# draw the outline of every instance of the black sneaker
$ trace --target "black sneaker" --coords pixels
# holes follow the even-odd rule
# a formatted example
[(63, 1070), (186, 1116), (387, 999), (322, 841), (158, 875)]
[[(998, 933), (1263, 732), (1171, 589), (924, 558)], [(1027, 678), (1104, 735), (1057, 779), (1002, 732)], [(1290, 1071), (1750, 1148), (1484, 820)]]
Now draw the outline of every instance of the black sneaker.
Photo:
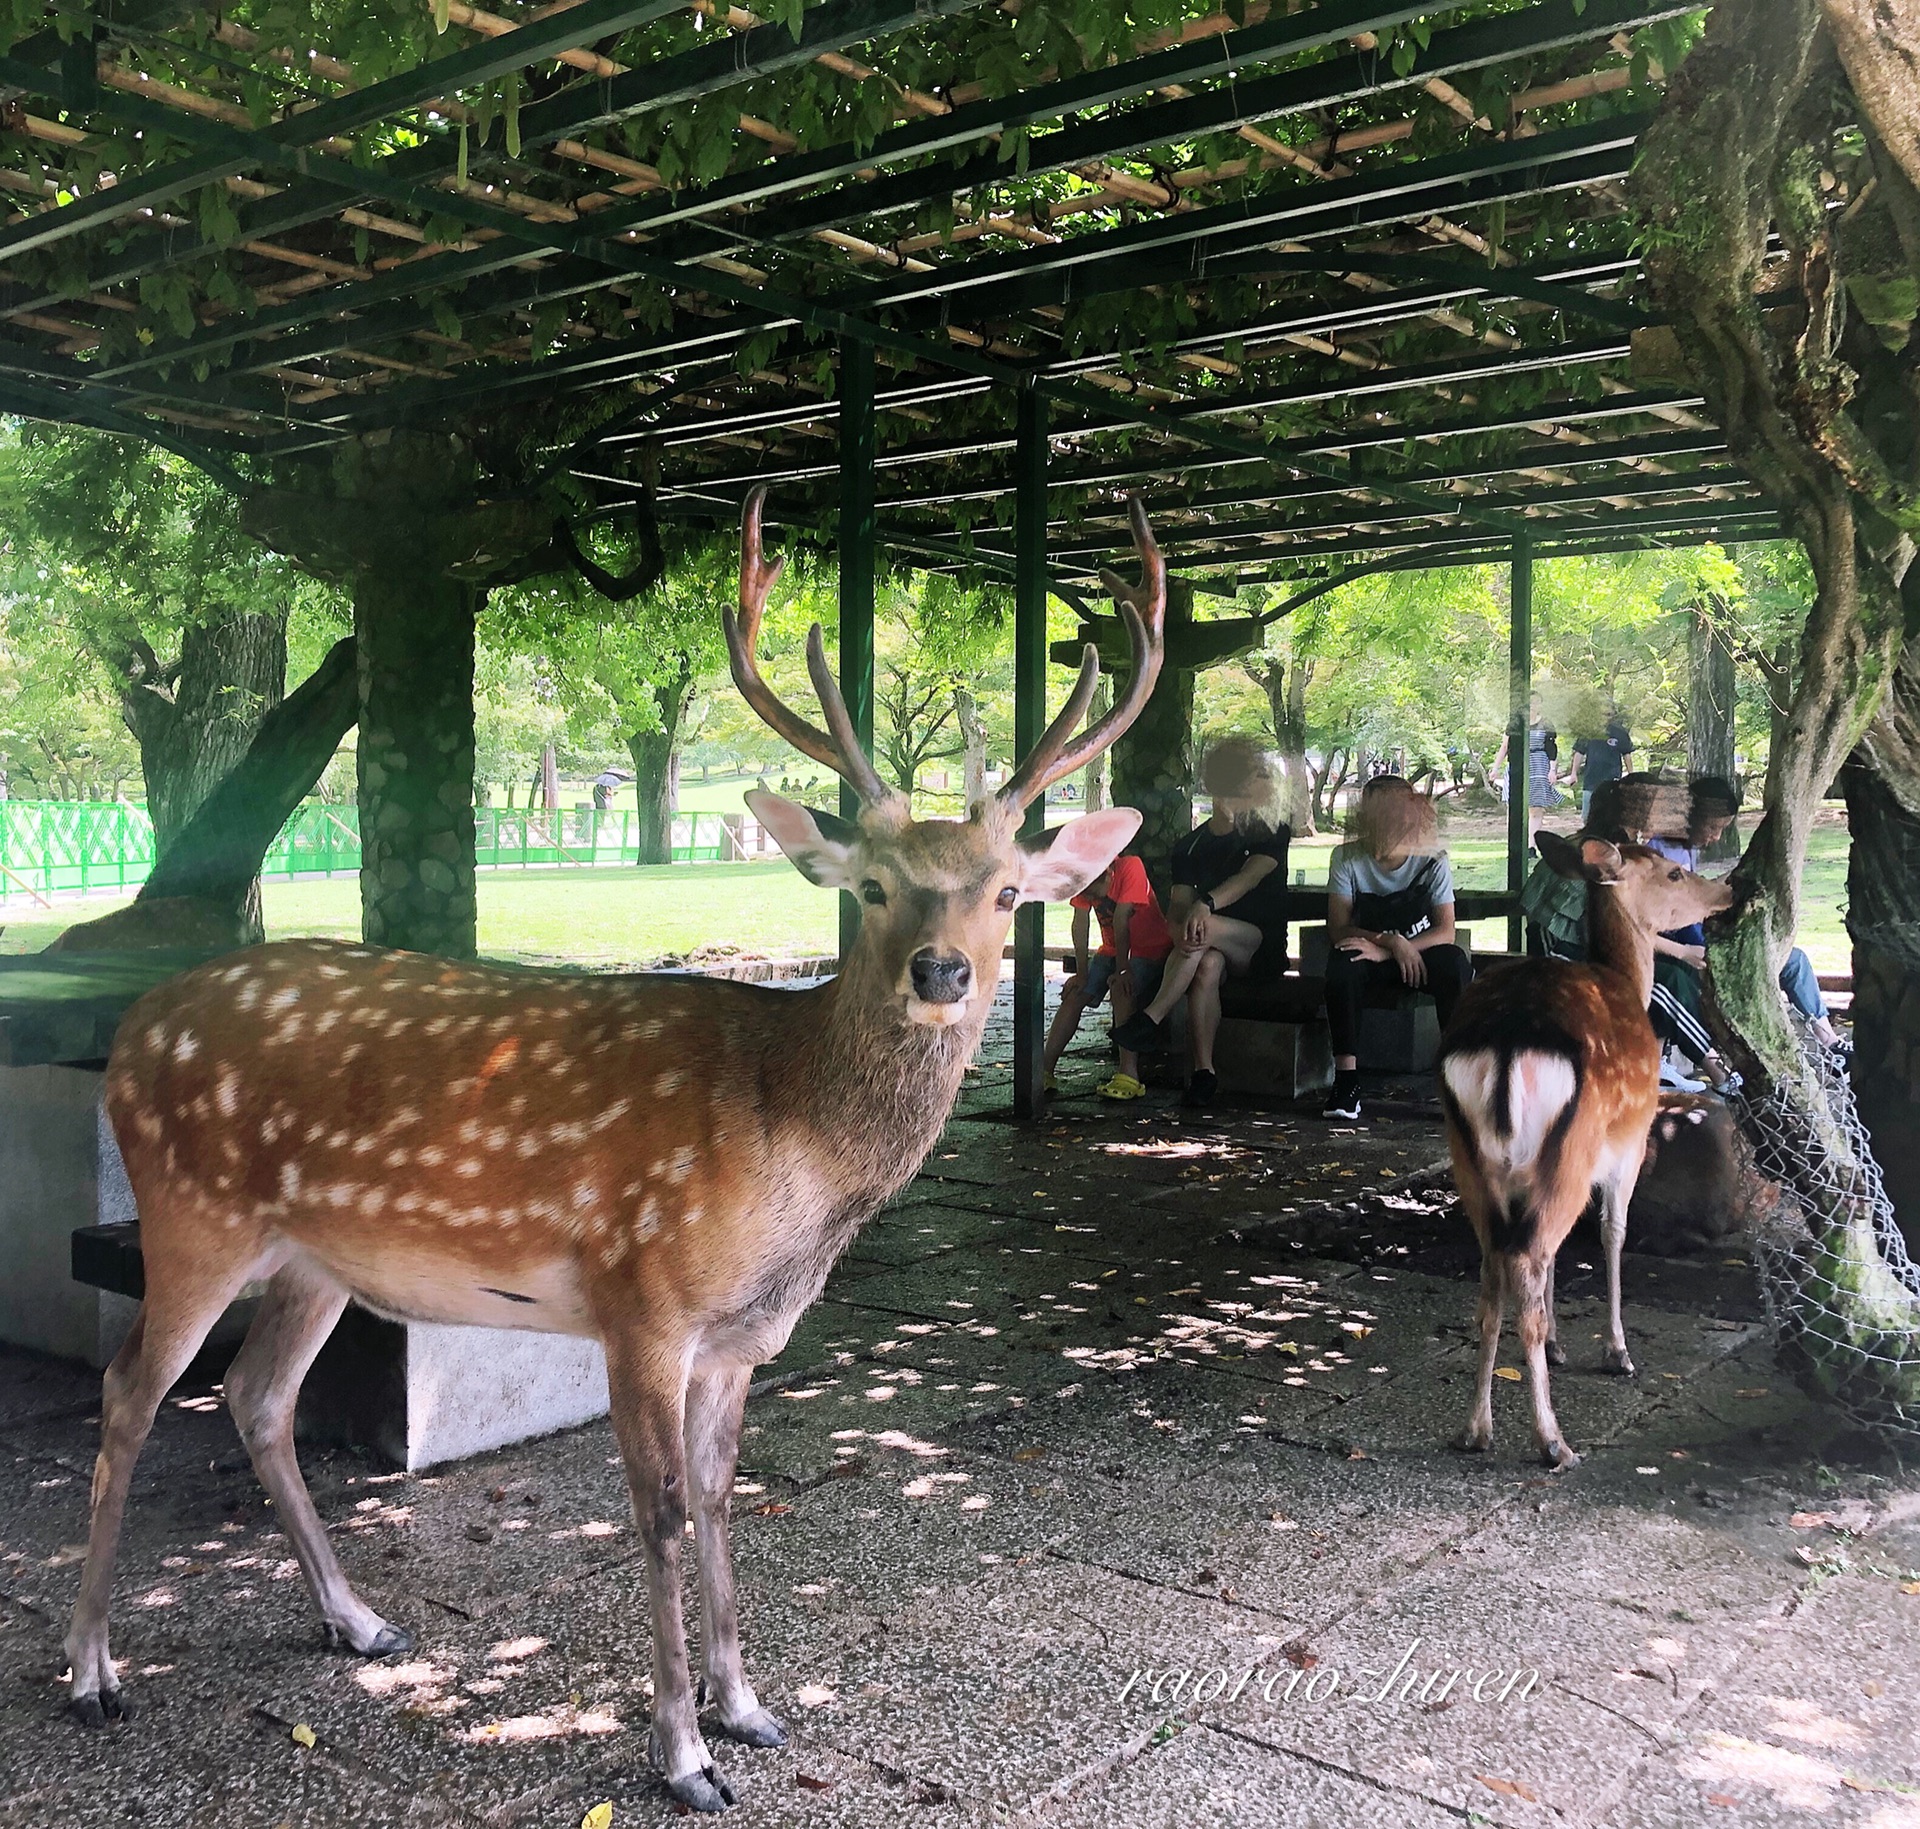
[(1322, 1117), (1356, 1122), (1362, 1115), (1357, 1075), (1338, 1074), (1322, 1108)]
[(1155, 1052), (1160, 1050), (1163, 1026), (1155, 1022), (1141, 1009), (1113, 1028), (1112, 1037), (1119, 1048), (1134, 1052)]
[(1192, 1109), (1206, 1110), (1212, 1108), (1217, 1094), (1218, 1076), (1214, 1070), (1195, 1070), (1191, 1075), (1182, 1100), (1183, 1106)]

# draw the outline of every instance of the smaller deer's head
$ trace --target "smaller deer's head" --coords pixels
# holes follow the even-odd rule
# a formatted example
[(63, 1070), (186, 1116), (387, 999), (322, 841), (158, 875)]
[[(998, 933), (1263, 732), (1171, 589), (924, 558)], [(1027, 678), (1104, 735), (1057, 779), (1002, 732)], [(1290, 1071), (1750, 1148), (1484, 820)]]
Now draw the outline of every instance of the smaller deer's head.
[(722, 611), (733, 676), (744, 697), (777, 733), (851, 783), (863, 805), (852, 821), (807, 809), (768, 791), (750, 792), (746, 801), (792, 862), (815, 884), (849, 890), (862, 901), (862, 932), (846, 973), (912, 1023), (941, 1026), (982, 1018), (995, 986), (1012, 911), (1024, 901), (1067, 899), (1098, 876), (1138, 830), (1141, 815), (1128, 808), (1092, 814), (1023, 840), (1018, 833), (1026, 807), (1054, 781), (1086, 765), (1130, 725), (1152, 690), (1161, 665), (1165, 608), (1165, 568), (1139, 503), (1132, 503), (1134, 534), (1143, 569), (1138, 587), (1104, 573), (1132, 642), (1133, 664), (1126, 690), (1110, 712), (1078, 737), (1099, 680), (1097, 653), (1089, 646), (1069, 700), (1007, 784), (959, 820), (915, 820), (906, 797), (883, 781), (860, 744), (829, 664), (817, 623), (808, 636), (808, 667), (829, 730), (816, 729), (779, 700), (758, 672), (754, 652), (767, 598), (782, 566), (763, 560), (760, 518), (766, 492), (756, 489), (743, 510), (739, 616)]
[(1575, 843), (1543, 829), (1535, 835), (1541, 857), (1562, 877), (1581, 878), (1612, 891), (1635, 926), (1654, 934), (1692, 925), (1734, 905), (1734, 893), (1727, 881), (1704, 878), (1640, 844), (1617, 846), (1602, 838), (1589, 837)]

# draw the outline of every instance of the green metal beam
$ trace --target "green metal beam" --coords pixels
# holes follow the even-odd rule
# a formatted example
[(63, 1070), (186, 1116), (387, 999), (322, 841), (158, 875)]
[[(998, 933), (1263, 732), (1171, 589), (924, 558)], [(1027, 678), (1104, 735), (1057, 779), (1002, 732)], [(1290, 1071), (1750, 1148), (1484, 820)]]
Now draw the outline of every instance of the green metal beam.
[[(1015, 477), (1014, 751), (1023, 758), (1035, 748), (1046, 725), (1048, 552), (1047, 519), (1048, 410), (1045, 398), (1029, 383), (1018, 390)], [(1014, 927), (1015, 968), (1013, 998), (1014, 1063), (1013, 1108), (1016, 1118), (1033, 1120), (1044, 1114), (1044, 902), (1032, 902), (1016, 911)], [(1045, 794), (1027, 808), (1021, 835), (1036, 838), (1045, 827)]]
[[(840, 347), (839, 382), (844, 408), (840, 423), (840, 496), (837, 538), (839, 610), (839, 681), (859, 741), (872, 753), (874, 723), (876, 531), (874, 504), (874, 363), (872, 345), (849, 336)], [(859, 932), (862, 905), (853, 894), (843, 891), (840, 901), (840, 954), (843, 965)], [(841, 817), (856, 820), (863, 806), (852, 786), (843, 781), (840, 791)]]
[(1532, 687), (1532, 535), (1525, 532), (1514, 537), (1509, 572), (1509, 655), (1507, 888), (1514, 902), (1508, 921), (1508, 952), (1523, 952), (1524, 922), (1517, 903), (1527, 875), (1530, 844), (1530, 699)]

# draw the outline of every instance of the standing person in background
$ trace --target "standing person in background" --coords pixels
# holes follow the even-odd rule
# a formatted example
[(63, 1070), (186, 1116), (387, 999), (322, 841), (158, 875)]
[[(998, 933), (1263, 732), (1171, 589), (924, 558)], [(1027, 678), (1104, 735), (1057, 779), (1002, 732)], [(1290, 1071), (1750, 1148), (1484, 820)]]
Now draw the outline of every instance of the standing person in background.
[[(1055, 1070), (1085, 1011), (1110, 995), (1115, 1034), (1140, 1004), (1157, 990), (1173, 940), (1140, 858), (1123, 854), (1085, 890), (1072, 898), (1075, 971), (1067, 980), (1043, 1053), (1046, 1091), (1056, 1092)], [(1129, 1101), (1145, 1094), (1137, 1052), (1122, 1046), (1116, 1073), (1098, 1089), (1101, 1098)], [(1090, 916), (1098, 920), (1102, 944), (1089, 958)]]
[(1620, 719), (1614, 699), (1609, 695), (1607, 701), (1607, 719), (1603, 735), (1597, 738), (1583, 737), (1574, 742), (1571, 785), (1579, 796), (1582, 820), (1587, 818), (1595, 791), (1607, 782), (1618, 779), (1628, 772), (1628, 759), (1635, 750), (1627, 725)]
[(1424, 989), (1433, 995), (1443, 1031), (1472, 974), (1470, 961), (1456, 939), (1454, 886), (1449, 861), (1439, 845), (1434, 804), (1399, 776), (1379, 776), (1367, 784), (1354, 811), (1350, 841), (1335, 848), (1329, 866), (1326, 1000), (1336, 1075), (1322, 1114), (1351, 1121), (1359, 1118), (1357, 1040), (1362, 1008), (1370, 990)]
[(1184, 1103), (1198, 1110), (1211, 1107), (1218, 1089), (1212, 1054), (1220, 1023), (1220, 986), (1225, 976), (1245, 976), (1258, 956), (1261, 970), (1279, 976), (1286, 966), (1286, 862), (1291, 832), (1281, 815), (1281, 771), (1274, 756), (1254, 738), (1227, 737), (1212, 745), (1203, 764), (1202, 783), (1213, 804), (1209, 818), (1175, 846), (1171, 855), (1172, 890), (1168, 923), (1176, 940), (1154, 999), (1113, 1031), (1121, 1047), (1145, 1052), (1160, 1042), (1163, 1025), (1182, 996), (1188, 997), (1190, 1079)]
[[(1530, 698), (1527, 754), (1528, 804), (1536, 808), (1557, 807), (1563, 799), (1556, 785), (1557, 761), (1559, 753), (1557, 731), (1546, 719), (1541, 695), (1536, 691)], [(1507, 796), (1505, 767), (1510, 739), (1504, 734), (1489, 771), (1503, 798)]]

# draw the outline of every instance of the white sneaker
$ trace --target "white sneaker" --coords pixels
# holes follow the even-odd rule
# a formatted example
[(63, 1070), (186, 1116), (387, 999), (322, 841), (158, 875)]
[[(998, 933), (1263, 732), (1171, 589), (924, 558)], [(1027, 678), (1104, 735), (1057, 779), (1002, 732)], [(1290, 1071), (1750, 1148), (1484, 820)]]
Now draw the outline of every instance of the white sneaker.
[(1707, 1083), (1703, 1080), (1693, 1078), (1683, 1072), (1673, 1051), (1669, 1050), (1663, 1053), (1659, 1079), (1660, 1085), (1666, 1089), (1689, 1093), (1698, 1093), (1706, 1090)]

